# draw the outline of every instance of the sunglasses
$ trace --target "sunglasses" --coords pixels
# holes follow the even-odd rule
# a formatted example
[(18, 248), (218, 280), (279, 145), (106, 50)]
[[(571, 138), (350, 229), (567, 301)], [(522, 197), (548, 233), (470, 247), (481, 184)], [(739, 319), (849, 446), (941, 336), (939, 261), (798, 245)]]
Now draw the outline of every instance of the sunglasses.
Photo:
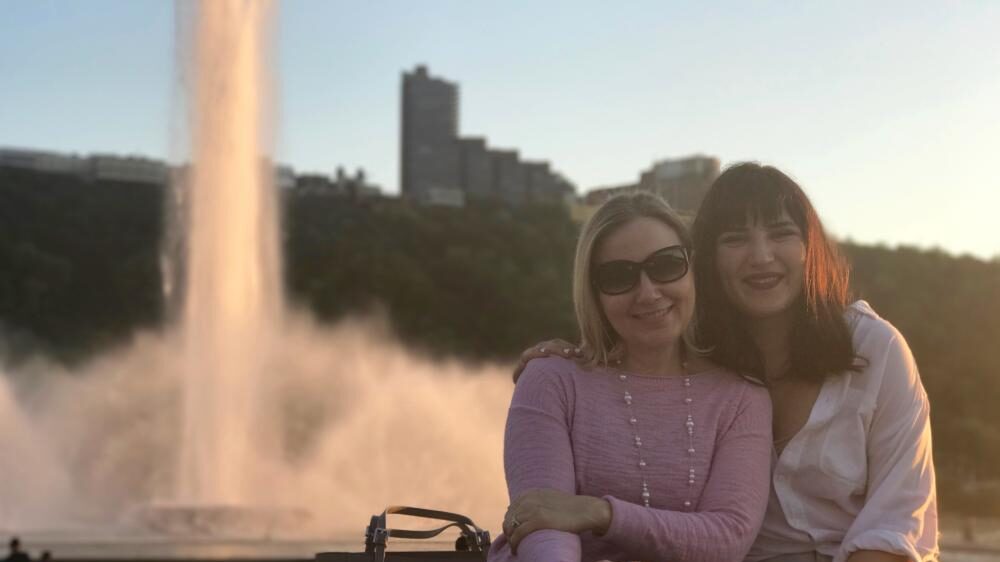
[(594, 267), (592, 273), (592, 282), (595, 288), (606, 295), (617, 295), (629, 292), (638, 284), (641, 272), (645, 271), (650, 280), (659, 283), (669, 283), (682, 278), (688, 272), (689, 266), (688, 250), (684, 246), (676, 245), (663, 248), (653, 253), (642, 262), (637, 262), (626, 260), (616, 260), (600, 264)]

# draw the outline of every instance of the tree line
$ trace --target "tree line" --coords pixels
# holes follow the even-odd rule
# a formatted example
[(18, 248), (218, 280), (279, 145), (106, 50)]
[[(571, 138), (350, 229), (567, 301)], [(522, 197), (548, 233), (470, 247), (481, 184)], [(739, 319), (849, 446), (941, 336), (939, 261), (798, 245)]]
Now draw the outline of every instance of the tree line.
[[(384, 314), (401, 340), (425, 353), (477, 361), (514, 359), (526, 345), (553, 337), (576, 338), (570, 290), (573, 251), (578, 227), (561, 206), (510, 208), (497, 204), (474, 204), (462, 209), (412, 206), (393, 199), (352, 200), (319, 194), (301, 194), (286, 192), (282, 209), (287, 299), (295, 306), (308, 309), (323, 322), (334, 322), (348, 314)], [(72, 365), (124, 341), (137, 329), (161, 327), (169, 316), (161, 285), (160, 258), (165, 194), (161, 187), (114, 182), (87, 182), (76, 178), (0, 168), (0, 355), (10, 363), (39, 353)], [(943, 508), (967, 513), (1000, 515), (1000, 407), (1000, 264), (1000, 260), (987, 261), (912, 248), (891, 248), (846, 243), (842, 246), (852, 265), (852, 289), (904, 333), (917, 359), (931, 401), (935, 451)]]

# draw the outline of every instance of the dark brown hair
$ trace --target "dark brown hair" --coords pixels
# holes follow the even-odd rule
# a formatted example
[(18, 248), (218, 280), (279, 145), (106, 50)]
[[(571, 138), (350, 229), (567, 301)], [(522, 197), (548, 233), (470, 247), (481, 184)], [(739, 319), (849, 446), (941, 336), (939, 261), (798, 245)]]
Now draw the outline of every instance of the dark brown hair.
[(819, 381), (830, 375), (850, 370), (858, 370), (860, 365), (853, 349), (850, 330), (844, 316), (849, 296), (848, 286), (849, 270), (835, 243), (827, 237), (814, 207), (796, 182), (776, 168), (752, 163), (740, 163), (727, 168), (710, 186), (693, 225), (695, 279), (699, 305), (697, 318), (698, 344), (717, 363), (741, 373), (764, 377), (763, 358), (750, 336), (743, 317), (732, 304), (723, 290), (716, 265), (716, 246), (719, 235), (727, 230), (744, 226), (748, 220), (773, 221), (785, 211), (802, 232), (806, 253), (803, 276), (803, 292), (795, 302), (794, 326), (791, 332), (789, 375)]

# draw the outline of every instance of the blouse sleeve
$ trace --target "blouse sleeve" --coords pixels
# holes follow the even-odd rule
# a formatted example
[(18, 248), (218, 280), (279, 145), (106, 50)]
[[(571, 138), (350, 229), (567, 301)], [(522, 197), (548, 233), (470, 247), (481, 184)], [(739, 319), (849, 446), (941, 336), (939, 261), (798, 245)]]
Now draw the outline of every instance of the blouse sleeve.
[(767, 391), (761, 387), (748, 387), (731, 425), (718, 440), (706, 486), (694, 512), (685, 512), (651, 509), (607, 496), (613, 511), (611, 524), (605, 538), (614, 542), (634, 558), (662, 560), (697, 560), (701, 562), (727, 562), (744, 559), (761, 525), (768, 498), (771, 454), (771, 406)]
[[(552, 361), (537, 360), (530, 362), (517, 382), (508, 414), (504, 443), (504, 463), (509, 496), (512, 500), (528, 490), (541, 488), (552, 489), (572, 494), (576, 494), (575, 473), (570, 434), (574, 394), (570, 376), (552, 371)], [(581, 558), (581, 541), (578, 534), (553, 530), (538, 530), (526, 536), (520, 544), (516, 558), (512, 554), (505, 536), (500, 535), (492, 546), (489, 560), (507, 560), (521, 562), (579, 562)]]
[(929, 404), (910, 350), (902, 336), (894, 330), (885, 352), (879, 357), (869, 358), (869, 371), (859, 376), (872, 376), (882, 369), (881, 382), (869, 431), (867, 444), (868, 470), (866, 499), (864, 506), (847, 532), (834, 562), (844, 562), (855, 550), (875, 550), (906, 556), (913, 561), (935, 560), (938, 556), (935, 478), (932, 456)]

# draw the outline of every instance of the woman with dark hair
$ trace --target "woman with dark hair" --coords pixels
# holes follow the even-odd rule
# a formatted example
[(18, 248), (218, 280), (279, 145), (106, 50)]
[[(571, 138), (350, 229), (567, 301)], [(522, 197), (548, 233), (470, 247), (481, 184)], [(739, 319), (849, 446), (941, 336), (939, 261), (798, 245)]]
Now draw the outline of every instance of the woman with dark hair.
[[(735, 371), (758, 376), (767, 382), (773, 405), (773, 470), (770, 497), (764, 524), (746, 560), (782, 562), (818, 561), (881, 562), (937, 560), (938, 555), (935, 480), (931, 451), (929, 405), (911, 353), (902, 335), (863, 301), (848, 303), (848, 269), (835, 246), (827, 237), (809, 199), (791, 178), (774, 168), (746, 162), (727, 169), (710, 187), (694, 223), (694, 267), (698, 300), (697, 321), (698, 345), (712, 361)], [(521, 361), (548, 354), (574, 355), (575, 347), (552, 341), (526, 351)]]
[[(836, 247), (827, 237), (816, 212), (803, 191), (793, 180), (774, 167), (745, 163), (728, 168), (713, 184), (701, 206), (693, 227), (696, 247), (695, 270), (702, 302), (697, 314), (701, 324), (698, 341), (716, 361), (744, 372), (767, 376), (768, 370), (755, 338), (763, 334), (774, 336), (785, 332), (790, 338), (786, 350), (787, 370), (776, 365), (770, 374), (785, 370), (820, 383), (827, 375), (859, 369), (859, 362), (853, 350), (850, 330), (844, 315), (848, 307), (848, 267)], [(793, 330), (751, 329), (754, 318), (778, 317), (791, 322)], [(764, 263), (773, 261), (786, 268), (789, 275), (773, 288), (766, 283), (777, 275)], [(749, 268), (750, 279), (742, 279), (740, 266)], [(753, 239), (755, 234), (771, 239), (767, 245)], [(773, 255), (753, 253), (770, 250)]]

